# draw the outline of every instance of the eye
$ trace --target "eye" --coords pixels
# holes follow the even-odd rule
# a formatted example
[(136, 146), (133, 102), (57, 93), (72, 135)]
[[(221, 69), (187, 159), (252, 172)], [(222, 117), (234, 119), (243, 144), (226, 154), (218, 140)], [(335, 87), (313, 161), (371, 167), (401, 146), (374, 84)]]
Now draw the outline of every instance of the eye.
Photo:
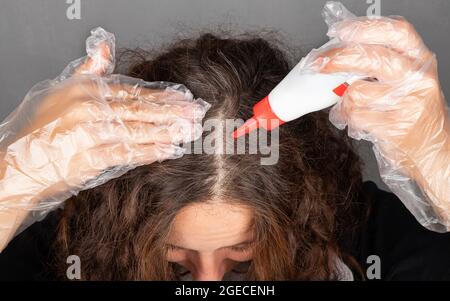
[(246, 245), (238, 246), (234, 246), (230, 247), (231, 250), (237, 252), (245, 252), (250, 250), (252, 246), (251, 244), (244, 244)]
[(227, 256), (230, 260), (232, 260), (236, 262), (242, 262), (249, 261), (253, 256), (255, 243), (245, 243), (245, 244), (241, 244), (233, 246), (229, 246)]
[(187, 268), (180, 264), (176, 263), (171, 263), (172, 267), (174, 272), (177, 277), (182, 277), (187, 275), (191, 272)]
[(232, 270), (232, 272), (239, 274), (246, 274), (248, 271), (251, 264), (251, 261), (247, 261), (245, 262), (241, 262), (236, 265)]

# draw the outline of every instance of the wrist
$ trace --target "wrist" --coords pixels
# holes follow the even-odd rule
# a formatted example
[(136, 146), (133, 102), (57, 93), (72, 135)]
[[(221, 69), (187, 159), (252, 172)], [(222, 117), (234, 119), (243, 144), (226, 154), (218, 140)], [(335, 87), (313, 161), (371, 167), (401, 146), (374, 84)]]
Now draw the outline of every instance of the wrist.
[(419, 158), (415, 158), (414, 170), (410, 170), (413, 178), (421, 188), (423, 192), (431, 203), (430, 204), (441, 219), (443, 223), (450, 227), (450, 154), (450, 137), (447, 132), (447, 138), (438, 145), (430, 145), (428, 154), (426, 156)]

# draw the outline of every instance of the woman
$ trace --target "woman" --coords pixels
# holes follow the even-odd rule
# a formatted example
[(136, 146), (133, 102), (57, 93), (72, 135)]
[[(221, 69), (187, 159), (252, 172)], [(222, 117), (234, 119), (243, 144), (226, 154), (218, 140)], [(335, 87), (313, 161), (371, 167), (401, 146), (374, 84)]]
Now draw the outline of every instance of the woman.
[[(382, 279), (442, 279), (449, 277), (450, 265), (447, 254), (450, 249), (450, 236), (431, 232), (420, 227), (395, 196), (378, 190), (372, 183), (362, 183), (360, 163), (344, 133), (331, 128), (326, 114), (319, 111), (280, 128), (280, 157), (277, 165), (260, 165), (260, 155), (227, 155), (220, 151), (220, 143), (215, 144), (218, 151), (212, 154), (188, 154), (179, 159), (144, 165), (102, 185), (82, 192), (66, 202), (64, 209), (55, 212), (44, 221), (33, 226), (17, 237), (0, 256), (1, 271), (17, 272), (19, 277), (55, 278), (66, 279), (67, 260), (68, 255), (79, 255), (82, 264), (81, 277), (88, 280), (168, 280), (179, 279), (214, 280), (239, 278), (254, 280), (346, 280), (366, 278), (365, 265), (369, 255), (378, 255), (382, 264)], [(197, 39), (179, 42), (152, 60), (142, 59), (131, 68), (130, 75), (150, 82), (161, 81), (182, 83), (196, 96), (208, 101), (212, 105), (205, 118), (220, 120), (251, 117), (251, 107), (267, 94), (289, 71), (288, 63), (282, 52), (261, 38), (235, 39), (222, 39), (206, 33)], [(39, 251), (24, 248), (31, 241), (39, 247)], [(17, 258), (25, 261), (25, 269), (18, 269)], [(204, 132), (203, 138), (212, 133)], [(416, 265), (418, 258), (423, 263)]]

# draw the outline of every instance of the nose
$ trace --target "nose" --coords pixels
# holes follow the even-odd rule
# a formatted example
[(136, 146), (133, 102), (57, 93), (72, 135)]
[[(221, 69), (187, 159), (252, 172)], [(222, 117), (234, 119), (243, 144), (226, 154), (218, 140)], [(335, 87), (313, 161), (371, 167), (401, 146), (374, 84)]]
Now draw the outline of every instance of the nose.
[(218, 281), (222, 280), (226, 271), (225, 261), (215, 258), (214, 254), (206, 254), (199, 256), (198, 260), (195, 264), (195, 272), (193, 275), (194, 280), (199, 281)]

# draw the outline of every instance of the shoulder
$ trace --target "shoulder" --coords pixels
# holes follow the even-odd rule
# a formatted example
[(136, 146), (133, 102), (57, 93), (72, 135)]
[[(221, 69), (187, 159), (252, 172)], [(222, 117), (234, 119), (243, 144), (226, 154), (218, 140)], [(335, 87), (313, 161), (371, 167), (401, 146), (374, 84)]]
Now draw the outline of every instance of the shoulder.
[(379, 256), (381, 263), (382, 279), (387, 280), (450, 280), (450, 237), (450, 233), (436, 233), (421, 226), (403, 204), (398, 197), (391, 193), (378, 189), (375, 183), (368, 182), (363, 184), (363, 195), (370, 201), (370, 213), (369, 218), (361, 234), (361, 261), (365, 262), (365, 258), (371, 255)]
[(51, 212), (44, 220), (35, 223), (16, 236), (0, 254), (0, 280), (52, 280), (52, 277), (48, 271), (47, 266), (51, 256), (51, 246), (54, 240), (56, 231), (57, 223), (59, 219), (57, 212)]

